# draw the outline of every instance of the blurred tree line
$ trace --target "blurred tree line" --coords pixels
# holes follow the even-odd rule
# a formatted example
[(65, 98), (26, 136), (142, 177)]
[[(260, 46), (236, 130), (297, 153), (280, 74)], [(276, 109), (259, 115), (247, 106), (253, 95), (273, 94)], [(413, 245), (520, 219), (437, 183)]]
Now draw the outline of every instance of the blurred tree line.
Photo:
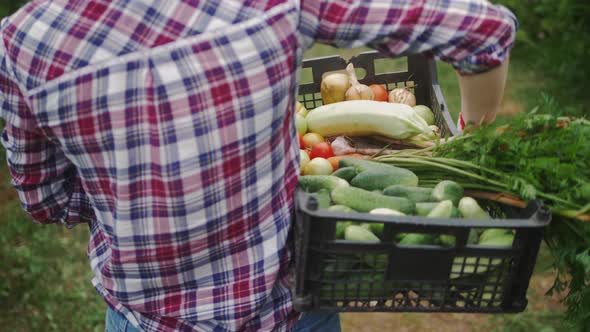
[(580, 115), (588, 115), (590, 111), (590, 94), (586, 93), (586, 88), (590, 83), (590, 1), (570, 0), (498, 0), (497, 3), (501, 3), (512, 10), (518, 18), (520, 25), (517, 37), (517, 45), (514, 51), (514, 56), (528, 60), (547, 82), (550, 89), (549, 94), (559, 98), (562, 104), (576, 107), (570, 111)]
[[(576, 106), (573, 112), (581, 112), (586, 113), (590, 107), (590, 95), (585, 90), (590, 82), (590, 1), (572, 0), (497, 0), (492, 2), (503, 4), (512, 10), (518, 17), (520, 24), (514, 56), (521, 59), (525, 59), (526, 63), (532, 64), (536, 70), (549, 84), (549, 94), (556, 97), (565, 105)], [(27, 1), (20, 0), (1, 0), (0, 5), (0, 18), (15, 11)]]

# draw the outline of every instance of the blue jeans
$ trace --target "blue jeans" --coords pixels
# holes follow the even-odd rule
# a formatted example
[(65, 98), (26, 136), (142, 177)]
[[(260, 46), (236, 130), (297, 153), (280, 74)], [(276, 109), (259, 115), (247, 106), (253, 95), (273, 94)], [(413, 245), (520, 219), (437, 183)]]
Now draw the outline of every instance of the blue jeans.
[[(340, 332), (341, 330), (339, 314), (335, 313), (313, 312), (305, 312), (292, 331), (290, 332)], [(132, 325), (124, 316), (114, 311), (110, 308), (108, 308), (106, 316), (106, 332), (139, 332), (139, 330)]]

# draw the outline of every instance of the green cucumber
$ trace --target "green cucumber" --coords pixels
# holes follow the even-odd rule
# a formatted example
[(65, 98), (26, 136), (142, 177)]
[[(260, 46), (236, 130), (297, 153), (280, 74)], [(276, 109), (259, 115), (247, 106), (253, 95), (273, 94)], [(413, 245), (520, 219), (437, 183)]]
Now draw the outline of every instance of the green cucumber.
[(339, 168), (354, 167), (359, 173), (370, 169), (388, 170), (397, 168), (397, 167), (383, 163), (372, 161), (362, 159), (352, 158), (342, 158), (339, 162)]
[(332, 175), (345, 180), (349, 182), (358, 174), (356, 168), (354, 167), (344, 167), (338, 169), (332, 173)]
[(328, 210), (339, 212), (354, 212), (354, 210), (349, 207), (342, 205), (333, 205), (329, 207)]
[(418, 177), (412, 172), (408, 170), (400, 168), (393, 167), (390, 169), (370, 169), (357, 174), (350, 182), (351, 185), (355, 187), (367, 190), (382, 190), (392, 185), (396, 185), (418, 186)]
[(350, 241), (373, 242), (380, 242), (379, 238), (369, 230), (361, 226), (357, 225), (350, 225), (346, 227), (344, 236), (345, 240)]
[(430, 218), (450, 218), (452, 214), (453, 202), (449, 200), (445, 200), (437, 204), (428, 214), (427, 217)]
[(440, 203), (436, 202), (424, 202), (422, 203), (416, 203), (416, 214), (419, 216), (426, 216)]
[(347, 227), (353, 224), (352, 223), (351, 221), (338, 221), (336, 224), (335, 233), (336, 239), (344, 239), (345, 237), (345, 232)]
[(456, 182), (447, 180), (443, 180), (437, 184), (434, 188), (432, 192), (432, 198), (437, 201), (451, 200), (455, 206), (458, 205), (459, 201), (463, 198), (464, 193), (464, 189)]
[(384, 281), (384, 273), (366, 273), (358, 274), (353, 274), (343, 275), (338, 278), (339, 282), (333, 283), (333, 290), (330, 283), (323, 284), (320, 293), (320, 297), (324, 299), (328, 299), (332, 298), (337, 299), (341, 299), (346, 298), (350, 300), (359, 298), (363, 299), (384, 297), (387, 298), (393, 294), (393, 283)]
[(316, 192), (322, 189), (325, 189), (331, 191), (338, 187), (347, 187), (350, 185), (347, 181), (335, 176), (329, 175), (306, 175), (299, 177), (298, 182), (299, 186), (304, 190), (308, 192)]
[(484, 246), (489, 246), (508, 247), (512, 247), (512, 246), (514, 239), (514, 235), (512, 234), (505, 234), (497, 236), (493, 237), (485, 238), (482, 241), (481, 237), (477, 245)]
[(399, 244), (406, 245), (423, 245), (434, 244), (436, 241), (436, 236), (435, 236), (431, 234), (413, 233), (409, 233), (404, 236), (399, 242)]
[(415, 204), (409, 200), (405, 198), (386, 196), (381, 194), (368, 191), (359, 188), (349, 187), (338, 187), (331, 192), (332, 199), (335, 203), (347, 206), (359, 212), (368, 212), (377, 208), (387, 208), (399, 211), (406, 214), (412, 214), (415, 208)]
[(490, 219), (489, 214), (480, 207), (476, 200), (470, 197), (464, 197), (460, 199), (458, 204), (458, 208), (461, 213), (465, 218), (474, 219)]
[(433, 200), (431, 196), (432, 192), (432, 188), (424, 188), (411, 186), (399, 185), (393, 185), (385, 188), (383, 191), (384, 195), (400, 197), (404, 197), (416, 203), (421, 202), (432, 202)]
[(484, 242), (484, 243), (491, 240), (492, 239), (497, 237), (501, 237), (505, 235), (512, 235), (512, 230), (508, 229), (504, 229), (493, 228), (489, 229), (485, 229), (480, 235), (479, 238), (479, 242)]
[(331, 203), (331, 199), (329, 191), (326, 190), (326, 189), (322, 189), (317, 192), (313, 193), (308, 194), (313, 197), (317, 200), (319, 209), (327, 209), (330, 207)]

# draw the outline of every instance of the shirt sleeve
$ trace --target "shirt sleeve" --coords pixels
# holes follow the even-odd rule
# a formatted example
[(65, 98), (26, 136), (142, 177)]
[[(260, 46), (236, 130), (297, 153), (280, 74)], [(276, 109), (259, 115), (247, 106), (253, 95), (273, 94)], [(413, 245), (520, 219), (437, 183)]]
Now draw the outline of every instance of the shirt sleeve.
[(8, 70), (7, 61), (3, 54), (3, 49), (0, 45), (0, 116), (5, 122), (0, 139), (6, 151), (6, 156), (13, 186), (17, 191), (23, 207), (28, 212), (35, 222), (47, 224), (54, 223), (62, 223), (70, 226), (80, 223), (88, 222), (94, 218), (94, 211), (82, 187), (76, 168), (66, 157), (59, 147), (48, 139), (36, 125), (21, 89)]
[(507, 8), (482, 0), (309, 0), (302, 0), (300, 28), (308, 43), (318, 42), (342, 48), (370, 46), (392, 57), (418, 53), (423, 53), (451, 64), (462, 74), (470, 74), (484, 72), (503, 63), (514, 43), (518, 23), (516, 17)]

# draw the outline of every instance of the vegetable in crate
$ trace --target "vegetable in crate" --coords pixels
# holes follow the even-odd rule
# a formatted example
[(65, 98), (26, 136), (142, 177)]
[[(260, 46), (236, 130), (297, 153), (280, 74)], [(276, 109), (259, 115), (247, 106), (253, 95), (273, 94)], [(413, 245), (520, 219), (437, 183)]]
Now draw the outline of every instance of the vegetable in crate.
[(406, 139), (421, 134), (430, 139), (436, 139), (436, 135), (424, 120), (409, 105), (388, 103), (365, 100), (351, 100), (318, 107), (306, 117), (309, 131), (325, 136), (336, 136), (340, 135), (355, 136), (362, 136), (379, 135), (394, 139)]
[(330, 191), (338, 187), (348, 187), (349, 183), (341, 178), (331, 175), (307, 175), (303, 176), (300, 176), (298, 180), (298, 185), (306, 191), (309, 192), (316, 192), (323, 189)]
[(304, 175), (330, 175), (333, 171), (331, 164), (327, 159), (316, 157), (307, 163), (302, 170)]
[(389, 102), (392, 103), (399, 103), (408, 105), (412, 107), (416, 106), (416, 99), (414, 95), (409, 89), (405, 88), (394, 88), (389, 94)]
[(465, 218), (476, 219), (490, 219), (489, 214), (480, 207), (476, 200), (470, 197), (464, 197), (459, 201), (458, 208), (461, 213)]
[(359, 188), (349, 187), (338, 187), (331, 191), (332, 200), (336, 203), (347, 206), (359, 212), (368, 212), (377, 208), (388, 208), (408, 214), (412, 214), (415, 208), (415, 204), (409, 200), (405, 198), (385, 196), (381, 194), (368, 191)]
[(437, 201), (450, 200), (452, 201), (454, 205), (458, 205), (459, 201), (463, 198), (464, 193), (464, 189), (456, 182), (447, 180), (443, 180), (436, 185), (432, 191), (432, 198)]
[(423, 188), (414, 186), (400, 185), (393, 185), (387, 187), (383, 190), (383, 194), (390, 196), (403, 197), (407, 198), (412, 201), (416, 203), (421, 202), (430, 202), (434, 200), (431, 196), (432, 192), (432, 188)]
[(391, 168), (386, 170), (376, 169), (371, 169), (361, 172), (354, 177), (350, 182), (352, 186), (372, 191), (373, 190), (382, 190), (392, 185), (396, 185), (398, 184), (410, 186), (418, 186), (418, 177), (411, 171), (401, 168)]
[(416, 105), (415, 107), (414, 105), (414, 110), (424, 119), (429, 126), (431, 126), (435, 124), (435, 119), (434, 114), (430, 108), (424, 105)]
[(345, 72), (339, 71), (337, 72), (331, 72), (323, 74), (320, 88), (320, 92), (322, 99), (324, 105), (345, 101), (345, 95), (347, 91), (350, 86), (349, 75)]
[(359, 83), (356, 76), (352, 62), (345, 68), (349, 76), (349, 80), (351, 84), (350, 88), (346, 91), (345, 100), (374, 100), (375, 94), (374, 96), (373, 90), (366, 85)]

